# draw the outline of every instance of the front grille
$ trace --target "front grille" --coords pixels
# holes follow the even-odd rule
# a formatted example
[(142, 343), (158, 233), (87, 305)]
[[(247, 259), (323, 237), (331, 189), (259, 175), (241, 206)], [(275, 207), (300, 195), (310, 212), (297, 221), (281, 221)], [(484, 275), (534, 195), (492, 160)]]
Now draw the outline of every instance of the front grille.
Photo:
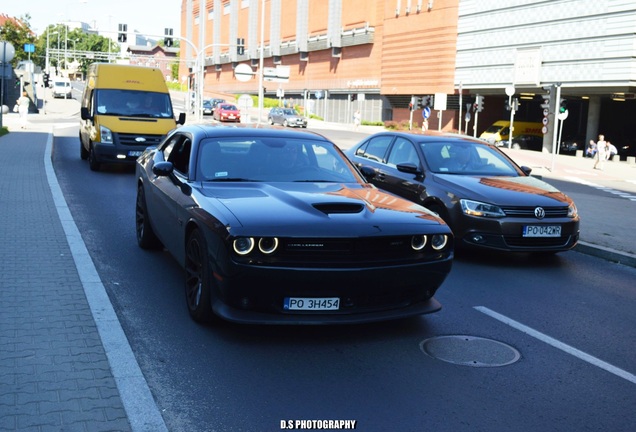
[[(531, 207), (502, 207), (502, 209), (508, 217), (531, 218), (535, 218), (535, 209), (539, 206), (535, 206)], [(545, 211), (545, 218), (560, 218), (567, 217), (568, 213), (568, 209), (567, 205), (562, 207), (542, 207)]]
[[(120, 133), (117, 134), (118, 138), (120, 144), (126, 146), (151, 146), (158, 145), (161, 141), (165, 135), (136, 134), (130, 134)], [(138, 141), (139, 138), (142, 138), (146, 141)]]

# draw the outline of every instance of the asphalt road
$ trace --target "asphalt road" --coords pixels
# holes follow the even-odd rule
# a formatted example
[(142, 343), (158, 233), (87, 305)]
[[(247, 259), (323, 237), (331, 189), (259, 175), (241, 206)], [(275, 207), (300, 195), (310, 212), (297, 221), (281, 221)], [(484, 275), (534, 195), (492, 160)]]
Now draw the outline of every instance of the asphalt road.
[[(450, 276), (435, 296), (445, 307), (439, 313), (412, 319), (372, 325), (338, 327), (200, 326), (189, 320), (183, 297), (183, 272), (166, 252), (146, 252), (136, 246), (134, 227), (134, 171), (116, 167), (93, 173), (80, 158), (76, 127), (55, 130), (54, 165), (62, 191), (168, 427), (173, 431), (198, 431), (281, 430), (282, 420), (355, 420), (360, 431), (541, 431), (636, 431), (633, 409), (636, 398), (636, 327), (634, 282), (636, 270), (572, 251), (543, 259), (501, 254), (472, 254), (457, 258)], [(443, 336), (463, 336), (452, 339), (439, 338)]]

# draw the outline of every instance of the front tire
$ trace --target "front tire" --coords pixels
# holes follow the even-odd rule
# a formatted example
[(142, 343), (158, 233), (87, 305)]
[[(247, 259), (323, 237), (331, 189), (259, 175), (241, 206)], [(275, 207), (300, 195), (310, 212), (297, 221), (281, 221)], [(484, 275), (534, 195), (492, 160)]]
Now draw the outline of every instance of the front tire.
[(99, 171), (101, 166), (100, 162), (97, 159), (92, 143), (90, 143), (89, 148), (88, 154), (88, 158), (89, 166), (92, 171)]
[(202, 323), (209, 323), (216, 320), (211, 304), (214, 280), (209, 267), (209, 260), (207, 246), (204, 236), (198, 229), (194, 229), (188, 237), (186, 245), (185, 268), (185, 292), (188, 311), (191, 317), (195, 322)]
[(148, 215), (144, 189), (140, 183), (137, 190), (136, 207), (135, 223), (136, 221), (136, 234), (138, 245), (143, 249), (157, 249), (161, 246), (161, 242), (152, 229)]
[(80, 154), (81, 160), (85, 160), (87, 159), (89, 154), (85, 147), (84, 146), (82, 138), (81, 133), (79, 134), (80, 150)]

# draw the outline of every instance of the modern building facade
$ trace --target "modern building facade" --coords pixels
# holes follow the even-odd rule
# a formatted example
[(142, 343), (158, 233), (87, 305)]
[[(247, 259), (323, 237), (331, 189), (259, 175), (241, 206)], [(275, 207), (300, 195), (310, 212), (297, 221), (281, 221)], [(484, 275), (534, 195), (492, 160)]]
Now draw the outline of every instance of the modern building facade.
[[(478, 135), (495, 120), (508, 119), (506, 87), (520, 103), (513, 119), (528, 121), (544, 121), (544, 98), (550, 90), (547, 136), (556, 136), (557, 125), (561, 138), (590, 139), (601, 133), (618, 144), (634, 138), (629, 119), (636, 115), (636, 3), (622, 0), (504, 0), (498, 1), (454, 0), (182, 0), (182, 75), (200, 64), (205, 71), (204, 92), (257, 94), (262, 45), (263, 70), (282, 69), (290, 75), (284, 82), (264, 80), (265, 96), (285, 95), (303, 103), (308, 99), (310, 110), (329, 121), (350, 122), (353, 111), (360, 108), (364, 121), (408, 120), (410, 113), (408, 106), (412, 96), (446, 94), (447, 102), (445, 111), (434, 111), (429, 121), (432, 129), (459, 130)], [(242, 83), (233, 73), (235, 66), (247, 63), (255, 73), (252, 79)], [(561, 123), (554, 117), (561, 100), (556, 100), (557, 92), (567, 105), (568, 117)], [(472, 105), (477, 94), (485, 98), (476, 128)], [(422, 121), (420, 111), (414, 114), (414, 122)], [(465, 115), (468, 107), (472, 115), (467, 124)]]

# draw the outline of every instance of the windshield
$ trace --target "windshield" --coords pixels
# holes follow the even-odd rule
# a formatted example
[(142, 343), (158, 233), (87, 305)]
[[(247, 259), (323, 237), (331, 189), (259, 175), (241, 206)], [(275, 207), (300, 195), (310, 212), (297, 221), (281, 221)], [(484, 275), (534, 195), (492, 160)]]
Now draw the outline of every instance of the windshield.
[(298, 115), (298, 114), (295, 109), (284, 109), (284, 114), (287, 115)]
[(282, 136), (267, 138), (240, 137), (205, 139), (201, 142), (198, 159), (198, 178), (204, 181), (229, 182), (247, 181), (260, 182), (328, 182), (348, 183), (361, 181), (355, 169), (337, 147), (330, 142), (315, 140), (292, 139)]
[(430, 143), (420, 143), (423, 152), (428, 166), (431, 171), (442, 174), (450, 174), (492, 176), (519, 176), (520, 172), (516, 166), (498, 150), (490, 146), (464, 141), (442, 141)]
[(94, 109), (96, 114), (120, 116), (148, 117), (153, 118), (174, 118), (171, 101), (169, 95), (170, 94), (143, 91), (129, 90), (101, 89), (95, 91)]

